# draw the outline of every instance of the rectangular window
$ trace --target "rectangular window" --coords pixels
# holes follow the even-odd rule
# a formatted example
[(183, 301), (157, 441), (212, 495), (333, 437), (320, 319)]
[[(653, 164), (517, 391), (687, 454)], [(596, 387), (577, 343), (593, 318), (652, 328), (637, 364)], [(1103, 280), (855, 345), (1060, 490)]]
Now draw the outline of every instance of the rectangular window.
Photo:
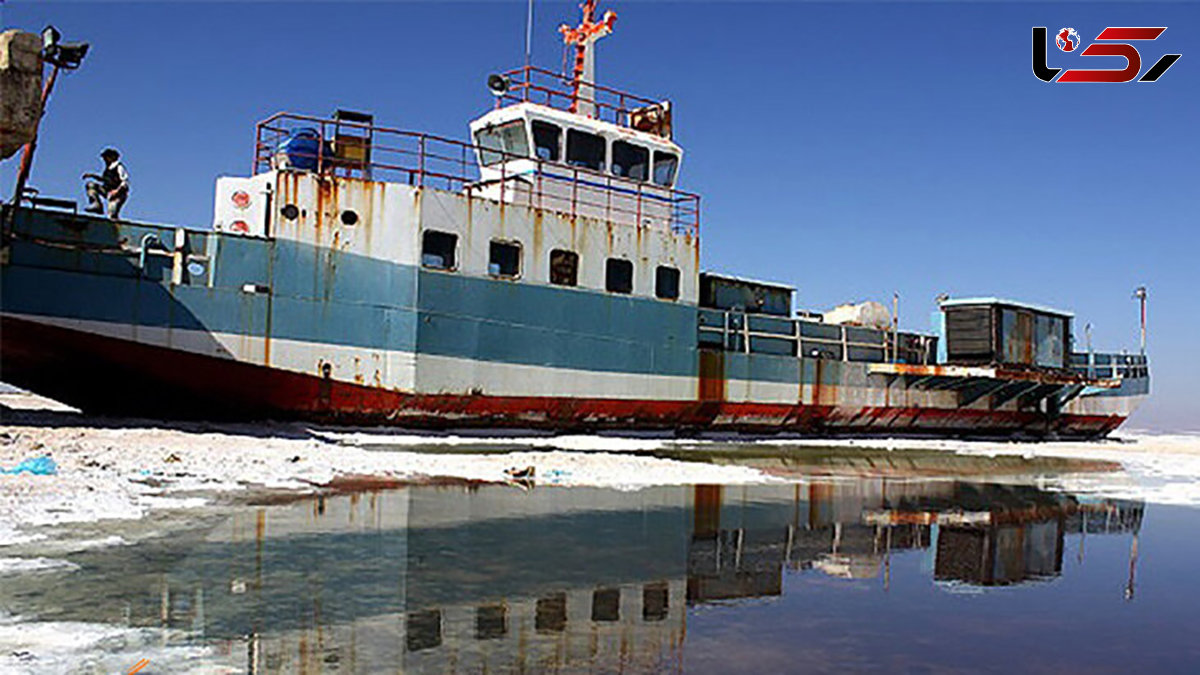
[(513, 278), (518, 277), (520, 273), (521, 248), (518, 243), (513, 242), (491, 241), (489, 252), (489, 264), (488, 271), (491, 276)]
[(631, 261), (617, 258), (609, 258), (606, 262), (606, 290), (610, 292), (628, 294), (633, 291), (633, 265)]
[(649, 149), (622, 141), (614, 141), (612, 148), (611, 172), (615, 175), (641, 181), (646, 180), (649, 166)]
[(546, 122), (534, 120), (532, 126), (535, 150), (535, 156), (539, 159), (549, 161), (559, 161), (561, 154), (561, 129), (556, 125)]
[(658, 266), (656, 272), (656, 297), (669, 300), (678, 300), (680, 293), (680, 271), (676, 268), (665, 266)]
[(422, 248), (422, 265), (430, 268), (448, 270), (456, 270), (456, 257), (457, 235), (433, 230), (427, 230), (423, 233)]
[(411, 612), (406, 615), (406, 645), (407, 651), (418, 651), (436, 647), (442, 645), (442, 619), (440, 609)]
[(648, 621), (661, 621), (667, 617), (669, 605), (669, 590), (667, 584), (661, 583), (648, 584), (643, 587), (643, 620)]
[(576, 286), (578, 278), (578, 267), (579, 255), (572, 251), (555, 249), (550, 252), (550, 282), (555, 285), (570, 286)]
[(502, 604), (478, 606), (476, 610), (476, 639), (496, 639), (504, 637), (507, 633), (507, 606)]
[(567, 619), (566, 604), (566, 593), (559, 592), (537, 600), (535, 610), (535, 630), (539, 633), (560, 633), (564, 631)]
[(669, 187), (673, 184), (678, 163), (678, 158), (675, 154), (659, 151), (654, 152), (654, 161), (653, 182), (659, 186)]
[(604, 138), (598, 135), (570, 129), (567, 134), (567, 144), (566, 159), (568, 164), (603, 172), (605, 162), (606, 146)]
[(486, 167), (514, 157), (529, 157), (528, 141), (523, 120), (514, 120), (499, 125), (491, 126), (478, 130), (475, 135), (476, 143), (480, 148), (480, 161)]
[(619, 621), (620, 592), (618, 588), (596, 589), (593, 594), (592, 607), (592, 621), (599, 622), (612, 622)]

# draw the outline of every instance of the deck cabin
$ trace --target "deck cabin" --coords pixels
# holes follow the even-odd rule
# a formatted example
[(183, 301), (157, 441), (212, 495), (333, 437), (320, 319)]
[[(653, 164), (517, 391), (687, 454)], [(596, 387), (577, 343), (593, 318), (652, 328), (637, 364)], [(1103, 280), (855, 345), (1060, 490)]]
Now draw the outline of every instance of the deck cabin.
[[(635, 99), (638, 109), (615, 103), (609, 118), (587, 116), (551, 105), (559, 99), (549, 95), (550, 87), (537, 84), (537, 69), (516, 71), (525, 75), (515, 87), (523, 94), (513, 101), (503, 94), (498, 97), (497, 108), (471, 123), (470, 127), (477, 150), (481, 179), (472, 189), (482, 196), (501, 201), (602, 219), (618, 224), (645, 227), (686, 229), (686, 224), (675, 222), (676, 211), (684, 204), (674, 192), (683, 152), (670, 138), (670, 125), (654, 121), (668, 117), (669, 105), (617, 93), (621, 100)], [(598, 92), (614, 91), (599, 87)]]
[[(670, 139), (670, 105), (595, 85), (593, 116), (575, 112), (560, 77), (528, 66), (502, 75), (513, 86), (496, 98), (496, 107), (469, 124), (474, 144), (380, 126), (367, 114), (338, 110), (330, 119), (280, 113), (259, 124), (253, 177), (220, 177), (215, 200), (214, 229), (220, 232), (266, 238), (300, 239), (319, 246), (333, 245), (332, 233), (340, 231), (338, 247), (354, 250), (365, 233), (393, 240), (395, 258), (372, 243), (369, 255), (433, 270), (513, 282), (572, 287), (694, 305), (698, 297), (699, 197), (676, 189), (683, 150)], [(425, 208), (401, 216), (399, 202), (389, 207), (380, 192), (404, 187), (424, 193)], [(417, 253), (404, 256), (400, 240), (414, 234)]]

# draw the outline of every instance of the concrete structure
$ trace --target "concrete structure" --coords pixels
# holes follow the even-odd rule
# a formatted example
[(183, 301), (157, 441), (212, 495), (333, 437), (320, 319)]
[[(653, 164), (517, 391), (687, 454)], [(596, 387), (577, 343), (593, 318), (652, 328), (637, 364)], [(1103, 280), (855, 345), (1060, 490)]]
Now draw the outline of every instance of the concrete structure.
[(41, 36), (13, 29), (0, 33), (0, 160), (9, 158), (34, 138), (42, 112), (41, 94), (42, 84)]

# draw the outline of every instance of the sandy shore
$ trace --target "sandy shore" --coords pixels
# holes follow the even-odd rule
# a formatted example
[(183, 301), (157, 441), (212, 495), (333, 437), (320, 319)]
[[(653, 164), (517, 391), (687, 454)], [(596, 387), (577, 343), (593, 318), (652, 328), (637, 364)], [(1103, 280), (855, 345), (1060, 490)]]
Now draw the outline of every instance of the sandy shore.
[[(0, 468), (10, 468), (27, 459), (47, 455), (57, 464), (57, 475), (0, 475), (0, 546), (43, 538), (46, 529), (65, 524), (142, 517), (153, 510), (202, 506), (215, 497), (266, 490), (309, 491), (350, 483), (381, 484), (432, 479), (507, 482), (506, 469), (534, 467), (536, 485), (600, 486), (631, 490), (653, 485), (757, 483), (788, 480), (760, 467), (739, 465), (729, 461), (681, 461), (688, 450), (728, 447), (728, 443), (582, 436), (508, 436), (414, 435), (381, 430), (359, 431), (308, 427), (296, 424), (244, 425), (169, 424), (151, 421), (90, 419), (28, 394), (0, 394)], [(1125, 434), (1117, 442), (1036, 444), (914, 440), (768, 440), (742, 446), (762, 450), (803, 453), (806, 448), (882, 448), (888, 450), (935, 450), (956, 455), (971, 455), (1075, 458), (1119, 462), (1126, 471), (1073, 475), (1062, 489), (1172, 503), (1200, 504), (1200, 436)], [(674, 460), (649, 455), (674, 450)]]

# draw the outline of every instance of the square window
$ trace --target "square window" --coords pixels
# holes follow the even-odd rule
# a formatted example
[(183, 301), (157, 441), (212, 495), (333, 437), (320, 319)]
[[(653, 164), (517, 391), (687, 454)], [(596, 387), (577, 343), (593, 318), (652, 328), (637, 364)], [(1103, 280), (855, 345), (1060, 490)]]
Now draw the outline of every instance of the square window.
[(550, 282), (555, 285), (572, 286), (577, 286), (579, 255), (572, 251), (555, 249), (550, 252)]
[(609, 258), (606, 262), (606, 290), (610, 292), (628, 294), (633, 291), (633, 265), (631, 261), (617, 258)]
[(535, 630), (540, 633), (560, 633), (564, 631), (567, 619), (566, 610), (566, 593), (556, 593), (549, 596), (538, 599), (536, 603), (535, 616)]
[(448, 270), (456, 269), (456, 257), (457, 235), (449, 233), (431, 230), (427, 230), (423, 233), (422, 246), (422, 265), (430, 268)]
[(488, 270), (490, 275), (498, 277), (514, 278), (520, 276), (521, 248), (519, 244), (512, 242), (491, 241), (489, 251), (489, 265)]
[(501, 638), (507, 634), (507, 607), (501, 603), (496, 605), (485, 605), (477, 607), (476, 614), (476, 639), (494, 639)]
[(407, 613), (406, 621), (406, 647), (408, 651), (417, 651), (436, 647), (442, 645), (441, 624), (441, 611), (435, 609)]
[(678, 300), (680, 293), (680, 271), (676, 268), (665, 266), (658, 266), (656, 270), (656, 297), (669, 300)]

